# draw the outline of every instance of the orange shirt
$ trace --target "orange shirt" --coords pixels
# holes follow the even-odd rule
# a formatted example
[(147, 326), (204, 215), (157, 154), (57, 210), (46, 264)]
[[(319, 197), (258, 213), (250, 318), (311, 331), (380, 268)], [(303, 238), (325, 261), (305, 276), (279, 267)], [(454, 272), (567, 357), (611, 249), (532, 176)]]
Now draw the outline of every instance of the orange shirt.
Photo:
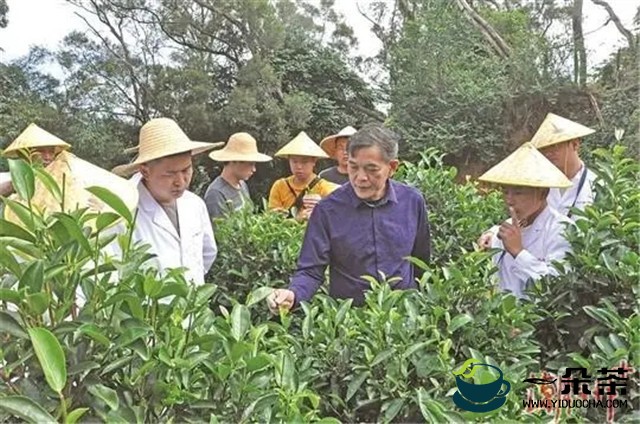
[[(271, 188), (269, 196), (268, 207), (270, 209), (282, 209), (287, 210), (294, 206), (295, 200), (299, 193), (305, 189), (308, 184), (300, 185), (295, 183), (293, 175), (276, 181), (275, 181)], [(321, 178), (308, 193), (318, 194), (323, 198), (327, 196), (339, 186)], [(295, 193), (295, 195), (289, 188), (287, 181)], [(310, 181), (311, 182), (316, 176), (314, 173)]]

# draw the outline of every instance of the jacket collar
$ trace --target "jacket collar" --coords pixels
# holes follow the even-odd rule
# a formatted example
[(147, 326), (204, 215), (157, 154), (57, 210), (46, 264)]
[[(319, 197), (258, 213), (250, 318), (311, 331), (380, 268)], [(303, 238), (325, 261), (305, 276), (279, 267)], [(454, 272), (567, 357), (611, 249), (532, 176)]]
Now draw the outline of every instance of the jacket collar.
[[(386, 183), (386, 191), (384, 196), (379, 203), (377, 203), (375, 207), (379, 207), (384, 205), (390, 202), (393, 203), (398, 203), (397, 196), (393, 181), (389, 179)], [(346, 184), (347, 186), (347, 192), (349, 197), (349, 201), (351, 205), (355, 208), (362, 206), (367, 206), (367, 202), (357, 197), (354, 189), (350, 182)]]
[[(154, 224), (163, 230), (168, 232), (172, 236), (180, 243), (180, 237), (163, 208), (153, 197), (142, 181), (138, 182), (139, 200), (139, 207), (151, 217)], [(183, 202), (184, 194), (176, 200), (176, 206), (178, 213), (178, 219), (181, 230), (183, 229), (183, 209), (184, 211)]]

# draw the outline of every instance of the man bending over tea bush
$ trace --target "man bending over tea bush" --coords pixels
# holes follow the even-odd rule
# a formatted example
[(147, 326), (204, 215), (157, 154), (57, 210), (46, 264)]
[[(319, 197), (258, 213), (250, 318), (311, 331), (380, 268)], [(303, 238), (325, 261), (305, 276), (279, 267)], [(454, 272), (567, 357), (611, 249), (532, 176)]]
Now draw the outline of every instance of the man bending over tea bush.
[(369, 285), (362, 277), (366, 275), (378, 277), (380, 271), (388, 278), (397, 278), (393, 285), (395, 289), (408, 289), (416, 287), (416, 270), (405, 257), (412, 256), (426, 262), (430, 259), (430, 232), (425, 201), (421, 193), (416, 189), (389, 179), (398, 168), (398, 135), (380, 125), (372, 124), (364, 127), (350, 138), (348, 149), (349, 158), (348, 163), (349, 184), (343, 185), (318, 203), (310, 217), (300, 253), (297, 269), (291, 279), (289, 289), (277, 289), (267, 298), (270, 309), (274, 312), (279, 308), (289, 309), (303, 301), (309, 301), (323, 282), (325, 268), (330, 265), (330, 279), (329, 294), (336, 298), (353, 298), (355, 304), (362, 304)]
[(505, 204), (508, 206), (511, 218), (500, 225), (496, 235), (491, 240), (491, 247), (501, 249), (494, 257), (498, 270), (500, 289), (514, 293), (515, 297), (526, 298), (525, 291), (529, 283), (546, 275), (555, 275), (559, 274), (551, 262), (563, 259), (570, 246), (564, 235), (566, 224), (571, 223), (570, 219), (546, 203), (549, 188), (566, 188), (571, 186), (571, 181), (529, 143), (525, 144), (478, 179), (502, 186)]

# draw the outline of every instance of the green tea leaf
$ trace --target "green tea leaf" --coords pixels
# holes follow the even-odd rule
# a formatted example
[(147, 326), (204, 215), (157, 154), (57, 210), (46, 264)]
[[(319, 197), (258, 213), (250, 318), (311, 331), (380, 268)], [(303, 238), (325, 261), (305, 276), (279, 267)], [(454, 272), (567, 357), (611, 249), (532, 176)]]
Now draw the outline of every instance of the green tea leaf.
[(348, 384), (347, 388), (347, 392), (346, 396), (345, 401), (349, 401), (357, 392), (365, 381), (369, 375), (369, 371), (363, 372), (358, 375)]
[(235, 304), (233, 308), (230, 316), (231, 322), (231, 334), (234, 339), (238, 341), (242, 340), (242, 339), (248, 330), (251, 324), (250, 312), (246, 306), (239, 304)]
[(13, 237), (33, 243), (35, 243), (36, 239), (34, 235), (28, 231), (21, 227), (11, 222), (4, 219), (0, 219), (0, 236)]
[(377, 354), (369, 366), (373, 367), (379, 364), (389, 358), (393, 355), (395, 354), (395, 349), (391, 348), (389, 348)]
[(133, 216), (131, 212), (125, 203), (118, 196), (108, 189), (103, 187), (96, 186), (92, 186), (85, 189), (90, 192), (101, 200), (110, 207), (117, 213), (125, 219), (130, 226), (133, 222)]
[(43, 408), (38, 404), (29, 398), (22, 396), (8, 396), (6, 397), (0, 397), (0, 408), (6, 411), (12, 415), (20, 418), (28, 422), (37, 424), (42, 423), (53, 423), (57, 420), (52, 416)]
[(456, 330), (473, 321), (473, 318), (469, 315), (465, 313), (466, 314), (461, 314), (454, 317), (448, 327), (448, 329), (450, 333), (454, 333)]
[(21, 297), (22, 297), (18, 291), (7, 289), (2, 288), (1, 290), (0, 288), (0, 301), (2, 301), (12, 303), (16, 305), (19, 305), (21, 301)]
[(270, 287), (260, 287), (251, 291), (248, 295), (246, 301), (246, 306), (248, 307), (260, 302), (267, 298), (273, 291), (274, 289)]
[(29, 230), (34, 230), (34, 223), (38, 223), (38, 226), (42, 225), (42, 220), (35, 214), (31, 210), (21, 203), (8, 198), (4, 200), (7, 208), (11, 209), (14, 213), (26, 227)]
[(67, 376), (65, 356), (61, 346), (57, 339), (50, 331), (45, 328), (30, 328), (28, 331), (30, 337), (37, 357), (45, 375), (45, 379), (53, 391), (59, 393), (63, 390), (66, 384)]
[(398, 414), (401, 410), (405, 403), (405, 400), (401, 398), (386, 402), (382, 406), (382, 411), (384, 411), (384, 420), (387, 422), (391, 422)]
[(86, 335), (97, 342), (105, 346), (109, 346), (111, 344), (109, 339), (104, 335), (96, 325), (88, 323), (85, 323), (78, 328), (78, 331), (83, 334)]
[(9, 168), (11, 175), (11, 182), (17, 194), (26, 201), (32, 199), (35, 192), (35, 177), (33, 169), (26, 161), (18, 159), (9, 159), (8, 161)]
[(24, 329), (18, 322), (15, 318), (14, 318), (8, 313), (4, 311), (0, 311), (0, 333), (7, 333), (19, 338), (23, 338), (25, 339), (29, 337), (28, 333)]
[(41, 291), (43, 286), (44, 278), (44, 265), (41, 260), (37, 260), (27, 267), (20, 279), (20, 288), (28, 288), (29, 292), (36, 293)]
[(92, 249), (88, 240), (77, 221), (76, 221), (69, 215), (62, 213), (56, 213), (55, 216), (63, 225), (68, 232), (70, 237), (74, 240), (77, 241), (86, 253), (91, 254)]
[(88, 408), (77, 408), (68, 414), (66, 419), (65, 424), (74, 424), (90, 409)]
[[(22, 274), (20, 265), (13, 254), (9, 252), (9, 250), (5, 248), (0, 249), (0, 269), (4, 268), (10, 271), (14, 275), (18, 276)], [(5, 239), (0, 241), (6, 246)]]
[(119, 404), (119, 399), (116, 391), (104, 385), (100, 384), (96, 384), (89, 387), (89, 392), (96, 397), (101, 400), (108, 405), (111, 410), (118, 410)]
[(96, 230), (101, 231), (110, 226), (120, 219), (120, 217), (118, 214), (111, 212), (104, 212), (99, 214), (96, 220)]
[(49, 306), (50, 302), (50, 298), (47, 292), (39, 292), (37, 293), (30, 294), (25, 297), (25, 301), (28, 307), (33, 314), (37, 315), (41, 315), (46, 311)]

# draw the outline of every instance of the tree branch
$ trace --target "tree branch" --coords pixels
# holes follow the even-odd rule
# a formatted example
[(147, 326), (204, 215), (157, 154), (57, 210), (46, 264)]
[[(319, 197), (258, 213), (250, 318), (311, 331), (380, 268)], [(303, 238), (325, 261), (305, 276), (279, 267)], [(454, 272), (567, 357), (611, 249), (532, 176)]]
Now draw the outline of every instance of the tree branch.
[(457, 4), (462, 11), (464, 15), (475, 27), (479, 29), (485, 39), (491, 46), (496, 54), (502, 58), (506, 58), (510, 56), (511, 52), (510, 48), (504, 40), (490, 24), (485, 20), (474, 10), (471, 7), (466, 0), (455, 0)]
[(610, 18), (614, 23), (619, 32), (627, 39), (629, 45), (632, 49), (635, 48), (636, 41), (634, 36), (632, 32), (627, 29), (623, 26), (621, 21), (615, 12), (609, 4), (604, 0), (590, 0), (595, 4), (604, 8), (605, 8)]

